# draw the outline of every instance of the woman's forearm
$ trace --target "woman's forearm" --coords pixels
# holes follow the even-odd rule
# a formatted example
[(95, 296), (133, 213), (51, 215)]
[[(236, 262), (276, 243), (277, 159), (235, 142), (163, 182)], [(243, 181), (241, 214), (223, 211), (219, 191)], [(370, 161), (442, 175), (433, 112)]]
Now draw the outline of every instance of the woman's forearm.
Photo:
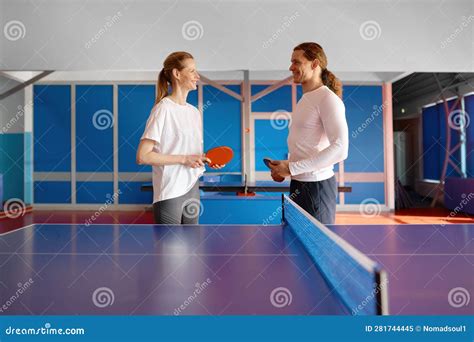
[(137, 159), (137, 163), (140, 165), (145, 165), (158, 166), (169, 165), (184, 164), (185, 160), (185, 155), (174, 155), (162, 154), (152, 151), (149, 152), (144, 154)]

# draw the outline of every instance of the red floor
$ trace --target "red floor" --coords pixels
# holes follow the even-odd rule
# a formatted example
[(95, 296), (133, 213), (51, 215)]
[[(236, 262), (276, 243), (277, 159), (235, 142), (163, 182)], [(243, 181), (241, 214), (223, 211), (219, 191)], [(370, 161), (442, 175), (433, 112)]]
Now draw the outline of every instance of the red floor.
[[(367, 217), (358, 212), (338, 212), (336, 219), (336, 224), (439, 224), (462, 223), (470, 223), (474, 224), (474, 217), (461, 213), (454, 217), (450, 217), (450, 211), (442, 208), (424, 208), (422, 209), (413, 209), (401, 210), (394, 213), (381, 213), (373, 217)], [(35, 223), (76, 223), (83, 224), (94, 215), (95, 211), (49, 211), (37, 210), (25, 214), (24, 216), (14, 219), (6, 218), (0, 219), (0, 234)], [(94, 223), (115, 223), (134, 224), (153, 223), (153, 215), (151, 211), (107, 211), (98, 216)]]

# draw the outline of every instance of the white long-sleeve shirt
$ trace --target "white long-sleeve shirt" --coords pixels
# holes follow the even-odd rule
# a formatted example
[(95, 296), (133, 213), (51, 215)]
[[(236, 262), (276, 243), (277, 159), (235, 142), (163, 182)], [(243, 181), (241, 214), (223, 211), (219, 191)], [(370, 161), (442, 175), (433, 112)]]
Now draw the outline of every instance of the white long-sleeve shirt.
[(334, 174), (333, 168), (335, 164), (347, 158), (348, 152), (348, 129), (345, 114), (345, 107), (342, 100), (325, 85), (310, 92), (305, 93), (298, 103), (292, 116), (287, 143), (289, 150), (289, 167), (292, 179), (303, 181), (319, 181), (331, 178)]

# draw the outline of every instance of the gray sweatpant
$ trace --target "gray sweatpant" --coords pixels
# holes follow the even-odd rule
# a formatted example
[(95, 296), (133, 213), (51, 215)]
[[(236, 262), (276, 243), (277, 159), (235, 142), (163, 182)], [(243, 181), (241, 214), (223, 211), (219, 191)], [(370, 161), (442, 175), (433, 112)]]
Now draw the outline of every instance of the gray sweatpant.
[(185, 194), (176, 198), (174, 198), (156, 202), (153, 205), (154, 216), (156, 224), (198, 224), (201, 212), (201, 208), (199, 187), (199, 181), (197, 181), (193, 188)]
[(303, 182), (295, 180), (291, 180), (290, 187), (290, 196), (298, 205), (323, 224), (334, 224), (335, 222), (337, 187), (335, 176), (322, 181), (308, 182)]

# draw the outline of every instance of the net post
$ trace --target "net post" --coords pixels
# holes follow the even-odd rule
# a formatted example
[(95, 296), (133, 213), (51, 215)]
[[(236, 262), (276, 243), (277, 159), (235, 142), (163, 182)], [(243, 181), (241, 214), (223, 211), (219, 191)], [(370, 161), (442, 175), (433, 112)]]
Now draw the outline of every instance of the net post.
[(281, 223), (284, 223), (285, 221), (285, 215), (284, 217), (285, 212), (284, 197), (285, 196), (282, 192), (281, 197), (282, 212), (282, 216)]
[(389, 315), (388, 308), (388, 292), (387, 288), (388, 280), (385, 271), (381, 270), (378, 270), (375, 272), (376, 286), (378, 290), (377, 293), (377, 301), (376, 305), (377, 311), (377, 315)]

